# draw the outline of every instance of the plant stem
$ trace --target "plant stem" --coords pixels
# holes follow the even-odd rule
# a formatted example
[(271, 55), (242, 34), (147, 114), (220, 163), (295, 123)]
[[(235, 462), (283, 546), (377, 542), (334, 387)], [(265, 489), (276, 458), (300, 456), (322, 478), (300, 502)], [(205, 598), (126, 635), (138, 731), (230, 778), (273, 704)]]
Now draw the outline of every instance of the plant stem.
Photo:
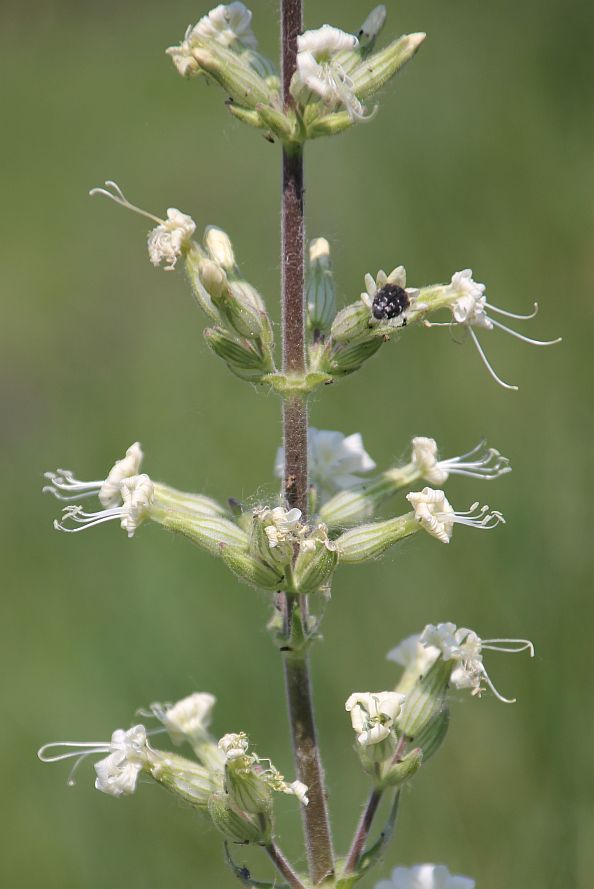
[[(356, 871), (368, 837), (374, 818), (376, 814), (384, 792), (384, 788), (374, 788), (369, 797), (355, 833), (347, 858), (343, 875), (348, 876)], [(404, 734), (399, 741), (390, 764), (395, 764), (401, 760), (405, 752), (408, 740)]]
[(267, 853), (279, 872), (287, 882), (292, 889), (305, 889), (304, 885), (297, 874), (295, 873), (290, 864), (276, 844), (272, 842), (265, 847)]
[[(284, 666), (287, 701), (297, 776), (308, 787), (309, 805), (302, 807), (304, 830), (310, 877), (315, 886), (334, 873), (334, 861), (323, 773), (317, 741), (307, 650), (290, 649), (285, 653)], [(288, 374), (303, 374), (305, 370), (304, 233), (303, 176), (303, 154), (301, 148), (283, 149), (282, 164), (282, 335), (283, 371)], [(284, 478), (284, 494), (287, 506), (299, 508), (306, 521), (308, 487), (307, 442), (308, 415), (305, 399), (293, 396), (283, 400), (283, 433), (285, 457)], [(303, 30), (302, 0), (281, 0), (281, 59), (284, 106), (292, 104), (289, 86), (296, 67), (297, 37)], [(294, 595), (286, 594), (282, 598), (286, 638), (290, 639), (295, 609), (301, 607), (301, 618), (306, 619), (307, 603), (304, 596), (301, 602)]]

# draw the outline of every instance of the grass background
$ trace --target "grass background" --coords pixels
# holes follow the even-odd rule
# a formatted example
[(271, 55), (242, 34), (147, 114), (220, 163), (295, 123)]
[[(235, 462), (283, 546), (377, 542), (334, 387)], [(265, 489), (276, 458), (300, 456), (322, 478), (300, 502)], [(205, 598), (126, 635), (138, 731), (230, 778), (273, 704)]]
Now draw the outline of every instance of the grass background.
[[(128, 726), (137, 707), (205, 688), (218, 695), (217, 731), (246, 729), (261, 753), (292, 775), (278, 658), (263, 628), (269, 612), (266, 598), (240, 586), (208, 556), (150, 525), (130, 543), (113, 525), (73, 538), (52, 532), (56, 503), (41, 496), (42, 471), (63, 465), (94, 479), (136, 438), (145, 446), (147, 472), (172, 484), (223, 498), (270, 490), (271, 468), (280, 433), (278, 402), (231, 377), (202, 344), (201, 321), (181, 275), (156, 272), (146, 260), (143, 221), (87, 196), (88, 188), (114, 177), (137, 203), (159, 213), (171, 204), (230, 231), (244, 270), (278, 312), (278, 149), (227, 116), (219, 89), (181, 80), (163, 53), (206, 9), (184, 0), (175, 4), (53, 1), (0, 7), (0, 58), (3, 92), (1, 368), (4, 610), (0, 629), (3, 685), (2, 829), (5, 886), (62, 889), (232, 887), (216, 835), (176, 800), (149, 784), (119, 803), (92, 790), (92, 768), (82, 769), (76, 789), (65, 788), (66, 768), (40, 766), (34, 752), (45, 740), (106, 738), (115, 726)], [(331, 239), (340, 301), (355, 299), (366, 271), (406, 263), (411, 284), (446, 280), (455, 269), (471, 266), (495, 303), (522, 312), (538, 298), (542, 315), (528, 327), (533, 336), (565, 336), (564, 346), (542, 351), (496, 333), (482, 338), (497, 369), (521, 387), (517, 394), (502, 391), (489, 379), (470, 343), (456, 344), (446, 331), (409, 330), (357, 375), (315, 397), (312, 425), (364, 433), (366, 445), (381, 466), (405, 454), (412, 434), (435, 435), (447, 456), (465, 451), (483, 435), (512, 459), (514, 472), (492, 486), (453, 478), (447, 493), (462, 508), (480, 496), (504, 512), (509, 524), (486, 536), (459, 528), (449, 548), (421, 535), (366, 569), (340, 570), (314, 666), (318, 715), (338, 844), (345, 849), (365, 793), (342, 703), (352, 690), (389, 687), (395, 678), (384, 652), (425, 623), (449, 619), (490, 635), (529, 636), (537, 646), (536, 660), (489, 655), (491, 675), (502, 691), (518, 695), (516, 707), (488, 698), (456, 704), (448, 743), (406, 793), (396, 842), (376, 878), (395, 864), (434, 860), (476, 878), (480, 889), (585, 889), (592, 885), (592, 629), (591, 412), (594, 15), (587, 0), (499, 0), (403, 0), (390, 6), (388, 33), (427, 30), (429, 38), (416, 59), (384, 94), (377, 119), (339, 138), (312, 144), (307, 151), (307, 217), (309, 234)], [(328, 21), (355, 30), (369, 9), (361, 0), (324, 0), (305, 9), (309, 27)], [(276, 53), (276, 2), (256, 0), (253, 17), (265, 52)], [(282, 844), (298, 855), (297, 818), (290, 800), (280, 803)]]

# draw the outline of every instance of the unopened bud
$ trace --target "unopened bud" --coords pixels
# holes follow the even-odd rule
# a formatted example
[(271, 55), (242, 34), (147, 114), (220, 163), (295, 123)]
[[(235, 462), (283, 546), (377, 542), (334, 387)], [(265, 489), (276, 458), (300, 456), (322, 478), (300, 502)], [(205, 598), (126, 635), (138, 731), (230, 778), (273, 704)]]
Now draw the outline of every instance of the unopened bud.
[(195, 48), (192, 53), (194, 58), (203, 70), (212, 76), (223, 88), (227, 94), (242, 106), (252, 109), (258, 104), (272, 104), (273, 94), (265, 80), (239, 55), (218, 45), (208, 48)]
[(315, 118), (307, 127), (307, 138), (312, 139), (339, 134), (353, 125), (355, 121), (347, 111), (339, 111), (324, 116)]
[(362, 301), (358, 301), (347, 306), (337, 313), (331, 327), (331, 335), (334, 341), (340, 343), (347, 343), (369, 332), (370, 326), (370, 312), (368, 308)]
[(445, 706), (427, 725), (415, 738), (415, 744), (422, 749), (424, 762), (426, 761), (437, 752), (446, 737), (449, 726), (449, 709)]
[(382, 776), (382, 787), (399, 787), (412, 777), (419, 769), (424, 759), (424, 755), (420, 747), (416, 747), (400, 761), (390, 766)]
[(215, 305), (220, 309), (220, 303), (225, 293), (227, 285), (227, 281), (225, 273), (217, 263), (209, 259), (202, 259), (199, 264), (198, 269), (199, 278), (203, 286), (208, 293)]
[(234, 523), (221, 517), (206, 516), (202, 517), (172, 511), (164, 513), (158, 520), (165, 528), (183, 535), (212, 554), (221, 556), (221, 546), (233, 547), (239, 550), (247, 551), (248, 541), (247, 535)]
[(284, 113), (269, 105), (258, 105), (256, 110), (262, 125), (283, 142), (291, 142), (295, 137), (295, 127), (294, 122)]
[(211, 795), (208, 804), (208, 811), (216, 828), (226, 837), (236, 843), (257, 843), (263, 841), (265, 832), (255, 819), (248, 815), (237, 812), (230, 804), (228, 796), (224, 793), (220, 792)]
[(226, 789), (234, 804), (237, 808), (250, 814), (270, 814), (272, 806), (272, 790), (264, 780), (248, 764), (247, 768), (241, 759), (248, 759), (244, 757), (239, 759), (228, 762), (225, 771)]
[(252, 586), (269, 591), (278, 590), (283, 584), (283, 573), (266, 564), (260, 559), (232, 546), (222, 546), (218, 554), (233, 573), (242, 581)]
[(201, 309), (211, 318), (220, 323), (221, 317), (219, 312), (214, 304), (208, 291), (202, 282), (200, 275), (200, 269), (201, 265), (206, 259), (204, 253), (197, 245), (193, 244), (185, 255), (185, 269), (193, 294)]
[(454, 665), (454, 661), (444, 661), (440, 656), (429, 669), (426, 674), (419, 679), (406, 696), (405, 703), (398, 721), (398, 729), (416, 743), (417, 739), (446, 707), (446, 699), (449, 681)]
[(330, 257), (330, 248), (327, 240), (323, 238), (318, 238), (311, 241), (309, 247), (309, 272), (307, 281), (306, 296), (309, 324), (312, 329), (324, 332), (330, 329), (336, 315), (336, 307), (335, 290)]
[(418, 531), (418, 524), (411, 513), (382, 522), (365, 524), (354, 528), (342, 534), (336, 541), (340, 562), (355, 564), (364, 562), (379, 556), (391, 546), (400, 540)]
[(214, 353), (225, 361), (232, 372), (242, 379), (255, 383), (260, 382), (263, 375), (272, 371), (274, 366), (269, 355), (265, 357), (257, 346), (251, 341), (244, 338), (240, 340), (233, 337), (222, 328), (217, 327), (205, 329), (204, 334), (207, 343)]
[(150, 771), (152, 777), (163, 786), (182, 799), (201, 811), (207, 811), (210, 796), (217, 790), (221, 788), (221, 774), (214, 773), (181, 756), (171, 753), (163, 753), (155, 752)]
[(378, 478), (355, 489), (340, 491), (322, 505), (319, 511), (319, 517), (329, 528), (345, 528), (369, 518), (375, 514), (378, 506), (397, 489), (387, 476), (382, 475)]
[(312, 593), (320, 591), (328, 582), (336, 567), (338, 560), (338, 554), (334, 545), (327, 545), (318, 541), (314, 550), (301, 552), (297, 558), (293, 570), (293, 578), (295, 590), (300, 593)]
[(221, 229), (215, 226), (207, 226), (204, 235), (204, 244), (212, 260), (226, 271), (233, 271), (235, 268), (235, 258), (233, 248), (229, 236)]
[(264, 343), (268, 345), (272, 342), (272, 328), (262, 298), (255, 288), (246, 281), (229, 281), (224, 298), (223, 309), (225, 315), (231, 324), (240, 335), (252, 338), (261, 338)]
[(351, 74), (354, 92), (361, 101), (374, 94), (412, 58), (427, 35), (421, 32), (409, 35), (405, 35), (394, 41), (384, 49), (370, 56), (357, 67)]
[(334, 349), (330, 361), (328, 368), (328, 372), (335, 376), (344, 376), (354, 372), (360, 368), (362, 364), (374, 355), (379, 349), (383, 343), (383, 338), (376, 337), (349, 344), (340, 345)]

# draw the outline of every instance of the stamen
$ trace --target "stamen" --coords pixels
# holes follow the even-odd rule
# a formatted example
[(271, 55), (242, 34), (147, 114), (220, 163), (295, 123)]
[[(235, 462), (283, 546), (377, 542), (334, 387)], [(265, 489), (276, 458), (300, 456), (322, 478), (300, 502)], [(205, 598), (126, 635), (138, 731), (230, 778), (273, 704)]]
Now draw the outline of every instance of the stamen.
[[(93, 513), (87, 513), (79, 506), (70, 506), (63, 510), (62, 522), (55, 519), (53, 525), (55, 529), (71, 533), (82, 531), (108, 521), (121, 518), (124, 510), (120, 507)], [(68, 528), (62, 523), (68, 520), (78, 523), (82, 527), (74, 528)]]
[(107, 189), (97, 187), (90, 190), (89, 196), (101, 195), (110, 199), (119, 205), (151, 220), (159, 225), (164, 224), (164, 220), (136, 206), (129, 202), (118, 185), (114, 181), (108, 180), (104, 184), (109, 188)]
[(489, 362), (472, 327), (469, 326), (468, 329), (470, 334), (482, 360), (489, 373), (496, 382), (504, 388), (509, 390), (518, 391), (519, 386), (512, 385), (505, 382), (498, 376)]
[(526, 343), (541, 346), (546, 346), (556, 344), (562, 341), (562, 336), (550, 341), (539, 341), (525, 336), (494, 319), (491, 319), (493, 325)]
[[(485, 649), (507, 653), (519, 653), (528, 650), (530, 653), (530, 657), (535, 657), (535, 652), (534, 645), (530, 640), (514, 639), (500, 638), (502, 639), (493, 639), (481, 640), (481, 647)], [(515, 647), (501, 646), (496, 643), (510, 643)]]
[(501, 695), (496, 688), (485, 670), (484, 666), (482, 666), (481, 673), (485, 681), (489, 688), (496, 697), (496, 698), (502, 702), (511, 704), (516, 702), (516, 699), (508, 699)]
[[(44, 477), (53, 483), (51, 485), (47, 485), (42, 488), (42, 493), (50, 493), (58, 499), (66, 502), (89, 497), (97, 495), (104, 481), (94, 481), (84, 482), (75, 478), (72, 472), (68, 470), (59, 469), (55, 472), (48, 472), (44, 473)], [(60, 492), (71, 492), (67, 495)]]
[(485, 303), (485, 307), (501, 315), (517, 320), (532, 320), (538, 313), (539, 307), (537, 302), (534, 302), (534, 309), (532, 313), (527, 315), (517, 314), (501, 309), (488, 303)]
[[(38, 758), (45, 763), (51, 763), (61, 761), (70, 758), (93, 753), (102, 753), (110, 751), (110, 744), (103, 741), (101, 742), (53, 742), (43, 745), (37, 752)], [(46, 751), (54, 748), (76, 748), (76, 750), (60, 754), (54, 754), (46, 755)], [(90, 748), (87, 752), (80, 754), (81, 748)]]
[(511, 471), (508, 458), (504, 457), (495, 448), (490, 448), (484, 451), (480, 459), (470, 460), (465, 459), (472, 456), (478, 457), (485, 444), (484, 439), (479, 445), (465, 455), (437, 462), (438, 467), (452, 474), (470, 477), (481, 478), (489, 480)]

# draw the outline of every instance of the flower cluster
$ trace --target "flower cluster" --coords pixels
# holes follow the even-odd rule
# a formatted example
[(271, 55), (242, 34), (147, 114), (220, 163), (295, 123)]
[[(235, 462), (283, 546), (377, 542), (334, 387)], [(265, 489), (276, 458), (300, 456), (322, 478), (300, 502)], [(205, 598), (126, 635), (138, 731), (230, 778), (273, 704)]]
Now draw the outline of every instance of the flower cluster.
[(51, 763), (69, 759), (75, 760), (67, 782), (73, 786), (75, 771), (87, 757), (108, 754), (95, 763), (95, 788), (117, 798), (135, 793), (140, 774), (145, 774), (205, 814), (209, 813), (215, 825), (228, 837), (243, 842), (262, 842), (272, 831), (272, 793), (278, 792), (295, 796), (301, 805), (308, 805), (307, 788), (300, 780), (288, 783), (269, 760), (261, 760), (256, 754), (248, 752), (248, 738), (244, 733), (224, 735), (217, 743), (208, 731), (215, 699), (211, 694), (201, 692), (193, 694), (172, 705), (153, 704), (143, 715), (154, 715), (161, 721), (175, 744), (188, 742), (194, 749), (198, 762), (154, 748), (148, 738), (162, 730), (147, 731), (144, 725), (138, 724), (128, 730), (117, 729), (108, 742), (65, 742), (45, 744), (37, 753), (42, 762)]

